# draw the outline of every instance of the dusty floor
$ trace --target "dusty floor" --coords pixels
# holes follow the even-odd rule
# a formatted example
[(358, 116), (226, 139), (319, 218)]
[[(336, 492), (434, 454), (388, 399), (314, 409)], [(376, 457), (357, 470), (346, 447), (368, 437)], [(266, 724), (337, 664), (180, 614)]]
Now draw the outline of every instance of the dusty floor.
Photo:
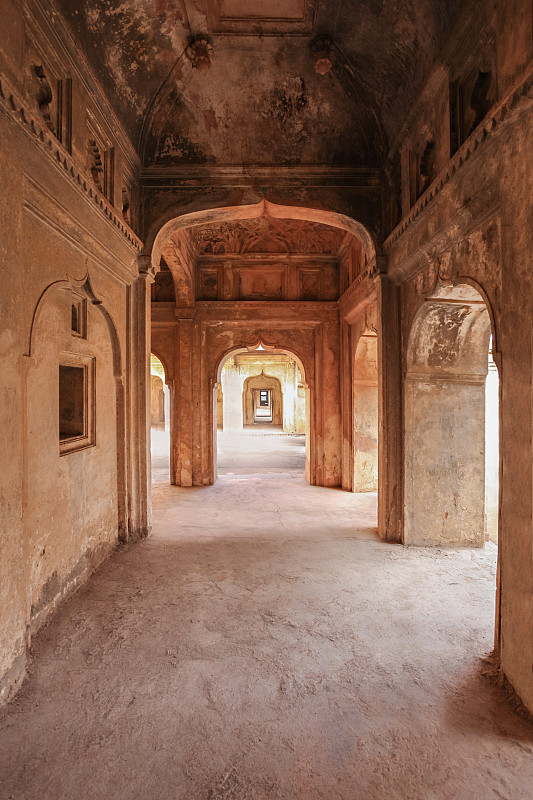
[[(483, 676), (481, 657), (491, 650), (494, 606), (495, 546), (472, 552), (405, 549), (375, 539), (375, 498), (309, 487), (302, 478), (303, 439), (275, 438), (276, 458), (267, 455), (267, 436), (245, 441), (247, 453), (231, 453), (243, 441), (221, 441), (221, 476), (214, 488), (182, 490), (165, 484), (165, 457), (155, 457), (154, 534), (149, 540), (118, 551), (79, 594), (69, 600), (35, 641), (32, 673), (13, 703), (0, 714), (0, 798), (123, 800), (319, 800), (441, 800), (520, 800), (533, 798), (533, 727), (511, 710), (500, 691)], [(164, 433), (156, 433), (157, 447), (164, 445)]]

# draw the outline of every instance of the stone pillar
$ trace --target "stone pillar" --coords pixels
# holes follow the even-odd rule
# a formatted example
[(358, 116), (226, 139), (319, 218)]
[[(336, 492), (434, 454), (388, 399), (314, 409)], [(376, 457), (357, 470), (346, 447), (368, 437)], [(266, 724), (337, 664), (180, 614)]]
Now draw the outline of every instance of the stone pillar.
[(340, 342), (339, 321), (335, 321), (322, 323), (315, 339), (316, 345), (315, 357), (316, 383), (315, 399), (316, 451), (316, 470), (315, 477), (317, 486), (341, 486), (341, 435), (340, 364)]
[(352, 325), (343, 320), (341, 324), (341, 368), (340, 375), (341, 397), (342, 429), (342, 489), (349, 491), (353, 490), (353, 406), (352, 387), (353, 347), (352, 343), (353, 333)]
[(170, 417), (171, 413), (170, 408), (171, 408), (170, 393), (170, 389), (168, 384), (164, 384), (164, 423), (165, 431), (168, 432), (170, 431)]
[(377, 491), (378, 486), (378, 393), (377, 370), (377, 336), (364, 334), (359, 339), (353, 362), (353, 451), (354, 455), (353, 474), (353, 492)]
[[(508, 147), (509, 161), (505, 168), (505, 180), (500, 180), (502, 218), (501, 233), (501, 264), (505, 278), (502, 299), (501, 323), (496, 342), (498, 352), (494, 357), (500, 371), (500, 594), (499, 644), (503, 671), (529, 710), (533, 714), (533, 416), (532, 409), (533, 387), (533, 322), (531, 312), (533, 301), (533, 277), (531, 273), (531, 246), (530, 203), (524, 198), (530, 198), (533, 188), (533, 171), (526, 167), (520, 153), (510, 141)], [(524, 153), (533, 153), (533, 132), (529, 116), (525, 113), (519, 122), (520, 130), (518, 134)]]
[(178, 341), (176, 350), (175, 383), (173, 418), (173, 440), (171, 444), (173, 451), (173, 474), (171, 478), (172, 483), (179, 486), (188, 487), (193, 486), (193, 432), (195, 421), (193, 417), (194, 413), (193, 395), (194, 391), (194, 362), (193, 321), (191, 313), (178, 319)]
[(130, 440), (131, 482), (129, 502), (130, 508), (130, 516), (128, 522), (128, 539), (135, 539), (148, 535), (151, 529), (151, 464), (150, 441), (150, 399), (151, 305), (150, 286), (154, 279), (150, 256), (139, 256), (139, 276), (132, 287), (131, 395), (131, 436)]
[(402, 542), (402, 405), (400, 307), (399, 289), (384, 275), (380, 275), (378, 287), (378, 397), (379, 407), (378, 478), (378, 532), (381, 537), (390, 541)]
[(297, 399), (297, 390), (296, 367), (295, 362), (291, 361), (286, 365), (284, 377), (282, 384), (283, 412), (283, 431), (287, 433), (295, 433), (295, 410)]
[(243, 386), (244, 382), (239, 370), (235, 365), (233, 359), (229, 359), (222, 372), (223, 412), (223, 428), (224, 432), (231, 431), (243, 431)]

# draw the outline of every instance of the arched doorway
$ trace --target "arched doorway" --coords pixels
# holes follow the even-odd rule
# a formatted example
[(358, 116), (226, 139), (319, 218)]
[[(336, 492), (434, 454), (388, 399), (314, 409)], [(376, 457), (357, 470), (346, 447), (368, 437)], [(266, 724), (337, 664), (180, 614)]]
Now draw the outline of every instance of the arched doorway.
[[(154, 272), (168, 268), (174, 285), (173, 301), (165, 299), (171, 295), (155, 291), (152, 300), (152, 341), (170, 366), (175, 395), (172, 440), (173, 465), (170, 480), (180, 486), (209, 485), (217, 478), (214, 470), (217, 429), (242, 424), (243, 407), (227, 408), (225, 388), (217, 371), (221, 359), (260, 340), (279, 353), (286, 347), (306, 361), (306, 374), (294, 391), (295, 427), (303, 427), (306, 387), (310, 386), (307, 419), (313, 433), (308, 439), (306, 471), (310, 484), (335, 487), (343, 484), (343, 462), (340, 384), (340, 341), (339, 298), (346, 289), (346, 274), (352, 282), (373, 269), (375, 251), (370, 234), (362, 224), (340, 213), (311, 208), (279, 205), (261, 199), (257, 204), (195, 210), (170, 219), (157, 230), (155, 223), (148, 239)], [(287, 415), (294, 404), (283, 395), (284, 430), (289, 425)], [(350, 489), (352, 466), (348, 466)], [(216, 387), (216, 398), (210, 393)]]
[(242, 396), (244, 427), (250, 427), (264, 425), (283, 428), (283, 394), (280, 379), (268, 375), (262, 370), (260, 374), (246, 378), (244, 383)]
[[(301, 465), (310, 483), (310, 428), (309, 421), (310, 395), (302, 362), (293, 352), (276, 348), (265, 348), (261, 342), (254, 348), (240, 348), (228, 353), (222, 358), (217, 371), (217, 382), (213, 391), (214, 412), (213, 417), (216, 422), (213, 451), (215, 477), (218, 472), (219, 447), (227, 455), (229, 441), (234, 448), (240, 440), (244, 451), (255, 452), (245, 434), (285, 437), (285, 443), (278, 442), (280, 449), (291, 444), (286, 437), (293, 437), (292, 445), (300, 450), (302, 455)], [(294, 459), (288, 459), (287, 468), (297, 469)], [(255, 450), (268, 450), (262, 445), (255, 439)]]
[[(491, 498), (491, 517), (495, 518), (494, 476), (489, 489), (486, 480), (488, 471), (486, 441), (491, 438), (491, 465), (497, 458), (497, 396), (494, 403), (494, 374), (492, 370), (490, 415), (487, 415), (487, 375), (489, 371), (489, 347), (491, 340), (491, 318), (484, 297), (471, 285), (461, 284), (451, 287), (440, 286), (419, 310), (413, 322), (408, 342), (404, 405), (405, 460), (404, 465), (404, 543), (410, 545), (436, 545), (482, 547), (488, 538), (486, 520), (487, 496)], [(490, 438), (487, 431), (487, 419), (491, 424)]]

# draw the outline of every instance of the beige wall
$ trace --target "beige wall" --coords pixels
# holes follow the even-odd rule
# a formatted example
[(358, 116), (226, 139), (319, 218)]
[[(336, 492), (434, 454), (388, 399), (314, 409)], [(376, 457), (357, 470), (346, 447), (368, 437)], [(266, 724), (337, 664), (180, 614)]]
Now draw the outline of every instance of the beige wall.
[[(0, 251), (0, 373), (2, 377), (0, 472), (1, 537), (0, 578), (0, 701), (14, 694), (23, 679), (31, 636), (64, 596), (79, 585), (119, 540), (147, 534), (149, 526), (147, 497), (146, 416), (147, 362), (142, 337), (133, 337), (133, 326), (144, 328), (146, 316), (146, 279), (139, 276), (137, 260), (142, 245), (122, 217), (119, 201), (122, 175), (135, 169), (136, 155), (116, 124), (96, 84), (90, 92), (90, 75), (82, 82), (68, 46), (62, 51), (54, 43), (56, 34), (68, 38), (60, 23), (41, 17), (38, 5), (28, 2), (24, 18), (21, 4), (2, 3), (3, 30), (0, 57), (0, 177), (3, 197), (10, 201), (0, 204), (2, 244)], [(60, 457), (58, 433), (58, 381), (60, 353), (94, 356), (96, 368), (95, 445)], [(47, 128), (32, 92), (31, 65), (39, 60), (53, 73), (73, 80), (72, 150)], [(108, 200), (98, 193), (86, 169), (87, 120), (89, 116), (115, 154), (115, 187)], [(70, 299), (73, 291), (87, 303), (87, 338), (74, 338), (70, 332)]]

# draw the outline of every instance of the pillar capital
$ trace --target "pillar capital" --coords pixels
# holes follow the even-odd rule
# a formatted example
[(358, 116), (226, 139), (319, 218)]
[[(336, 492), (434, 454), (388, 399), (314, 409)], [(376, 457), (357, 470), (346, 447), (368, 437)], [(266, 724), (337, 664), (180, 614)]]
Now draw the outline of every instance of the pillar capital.
[(137, 259), (139, 276), (145, 278), (150, 283), (155, 282), (155, 277), (159, 269), (154, 269), (152, 264), (152, 260), (151, 255), (140, 254)]

